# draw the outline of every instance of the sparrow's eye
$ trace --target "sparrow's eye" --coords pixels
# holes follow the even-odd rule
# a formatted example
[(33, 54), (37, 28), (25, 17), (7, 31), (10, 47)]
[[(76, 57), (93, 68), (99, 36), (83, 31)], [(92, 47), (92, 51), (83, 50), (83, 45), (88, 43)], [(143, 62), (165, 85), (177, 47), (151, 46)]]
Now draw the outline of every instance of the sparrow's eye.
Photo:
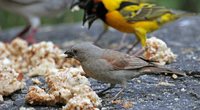
[(74, 54), (78, 53), (78, 52), (75, 48), (73, 51)]

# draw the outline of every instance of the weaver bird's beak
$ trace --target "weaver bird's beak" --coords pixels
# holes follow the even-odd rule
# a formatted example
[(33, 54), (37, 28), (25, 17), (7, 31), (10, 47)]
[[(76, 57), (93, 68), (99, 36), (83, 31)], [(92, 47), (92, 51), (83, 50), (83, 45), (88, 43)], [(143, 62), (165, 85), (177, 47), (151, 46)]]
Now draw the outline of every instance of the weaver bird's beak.
[(73, 1), (71, 4), (70, 9), (71, 10), (75, 7), (80, 5), (81, 3), (82, 2), (78, 2), (74, 3), (74, 0)]
[[(83, 9), (87, 9), (86, 8), (89, 2), (92, 2), (89, 0), (80, 0), (76, 1), (78, 0), (73, 0), (71, 4), (70, 9), (72, 9), (76, 6), (79, 6), (79, 8)], [(74, 2), (75, 1), (77, 2)]]
[(70, 50), (68, 50), (63, 54), (67, 55), (66, 58), (73, 58), (75, 56), (73, 52)]
[(88, 21), (88, 28), (89, 30), (92, 25), (94, 21), (98, 19), (96, 16), (94, 16), (89, 20)]
[(86, 22), (88, 22), (88, 26), (89, 30), (95, 20), (99, 18), (97, 16), (93, 14), (91, 15), (87, 15), (86, 12), (84, 12), (83, 23), (84, 26)]

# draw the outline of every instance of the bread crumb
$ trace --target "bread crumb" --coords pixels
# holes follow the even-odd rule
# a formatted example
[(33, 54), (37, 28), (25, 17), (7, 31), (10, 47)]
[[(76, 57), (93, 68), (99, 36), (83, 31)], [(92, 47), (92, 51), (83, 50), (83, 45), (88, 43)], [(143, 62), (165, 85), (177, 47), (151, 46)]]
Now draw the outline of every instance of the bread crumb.
[(172, 77), (173, 79), (177, 79), (179, 77), (175, 74), (173, 74)]
[(155, 37), (154, 37), (147, 39), (146, 43), (147, 45), (145, 49), (145, 51), (143, 55), (145, 58), (146, 59), (151, 61), (155, 61), (157, 64), (162, 65), (168, 64), (174, 62), (176, 60), (177, 56), (178, 55), (176, 55), (172, 52), (170, 48), (168, 48), (165, 42)]
[(112, 104), (122, 104), (123, 101), (121, 100), (114, 100), (113, 99)]
[(40, 80), (36, 78), (33, 78), (32, 80), (33, 84), (40, 85), (42, 84)]
[(23, 79), (23, 75), (22, 73), (18, 73), (12, 68), (8, 66), (0, 65), (0, 95), (3, 96), (7, 96), (20, 89), (24, 88), (25, 84), (25, 83)]
[(20, 107), (20, 109), (18, 110), (35, 110), (35, 108), (31, 107), (25, 108), (27, 107)]
[(3, 102), (4, 100), (2, 95), (0, 93), (0, 102)]
[(62, 108), (68, 110), (73, 110), (77, 108), (84, 110), (92, 110), (97, 109), (100, 105), (101, 107), (101, 100), (95, 92), (91, 89), (90, 84), (88, 80), (85, 76), (81, 76), (81, 74), (82, 70), (78, 68), (66, 68), (64, 69), (57, 69), (57, 73), (55, 74), (50, 71), (49, 70), (50, 73), (45, 75), (46, 82), (48, 85), (48, 92), (36, 86), (31, 87), (26, 97), (26, 100), (29, 104), (34, 105), (54, 105), (58, 103), (65, 104), (67, 105)]
[(168, 82), (160, 82), (159, 81), (158, 86), (174, 86), (176, 85)]
[[(78, 108), (88, 110), (97, 110), (100, 105), (101, 107), (101, 100), (95, 92), (91, 88), (88, 79), (81, 74), (85, 74), (82, 69), (79, 62), (74, 59), (68, 59), (63, 56), (63, 51), (51, 42), (42, 42), (38, 43), (28, 46), (27, 41), (17, 38), (10, 43), (6, 43), (0, 42), (0, 58), (0, 100), (3, 100), (3, 96), (6, 96), (24, 87), (25, 83), (24, 82), (24, 76), (23, 78), (24, 73), (29, 73), (26, 75), (31, 76), (36, 76), (41, 75), (45, 77), (46, 82), (48, 86), (48, 89), (43, 89), (38, 86), (31, 86), (26, 97), (26, 102), (32, 105), (54, 105), (58, 103), (67, 105), (62, 108), (67, 110), (72, 109)], [(37, 79), (32, 79), (33, 83), (38, 84), (42, 83)], [(22, 107), (21, 110), (27, 109)]]
[(123, 107), (126, 109), (132, 108), (133, 106), (133, 102), (128, 101), (124, 103), (123, 102)]
[(0, 64), (8, 66), (15, 69), (16, 72), (21, 73), (30, 73), (30, 76), (39, 75), (44, 75), (42, 74), (33, 73), (32, 68), (34, 68), (37, 66), (41, 65), (46, 61), (47, 63), (47, 61), (52, 64), (58, 68), (70, 67), (73, 66), (73, 67), (80, 66), (80, 64), (77, 60), (73, 59), (67, 59), (61, 55), (64, 53), (60, 48), (59, 48), (51, 42), (42, 42), (38, 43), (28, 46), (28, 44), (26, 41), (19, 38), (15, 38), (11, 43), (6, 43), (0, 42)]

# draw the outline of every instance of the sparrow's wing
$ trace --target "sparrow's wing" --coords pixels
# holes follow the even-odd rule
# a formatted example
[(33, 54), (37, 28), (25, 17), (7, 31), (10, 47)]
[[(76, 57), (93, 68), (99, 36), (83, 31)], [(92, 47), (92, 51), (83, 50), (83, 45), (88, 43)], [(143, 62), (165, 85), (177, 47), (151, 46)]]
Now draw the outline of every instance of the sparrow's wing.
[(10, 2), (22, 5), (28, 5), (42, 2), (45, 0), (8, 0), (6, 1)]
[(150, 66), (152, 65), (141, 58), (127, 55), (128, 54), (124, 54), (116, 51), (106, 50), (103, 55), (102, 58), (102, 59), (107, 60), (105, 61), (109, 63), (114, 67), (111, 69), (116, 70), (124, 70), (139, 69), (145, 67)]
[(111, 71), (114, 70), (138, 70), (142, 73), (168, 73), (175, 74), (183, 76), (185, 76), (187, 75), (183, 72), (171, 69), (170, 69), (160, 66), (155, 65), (152, 63), (151, 62), (139, 57), (130, 56), (126, 54), (120, 53), (121, 52), (106, 50), (108, 51), (105, 51), (102, 57), (102, 59), (108, 63), (110, 63), (112, 66)]

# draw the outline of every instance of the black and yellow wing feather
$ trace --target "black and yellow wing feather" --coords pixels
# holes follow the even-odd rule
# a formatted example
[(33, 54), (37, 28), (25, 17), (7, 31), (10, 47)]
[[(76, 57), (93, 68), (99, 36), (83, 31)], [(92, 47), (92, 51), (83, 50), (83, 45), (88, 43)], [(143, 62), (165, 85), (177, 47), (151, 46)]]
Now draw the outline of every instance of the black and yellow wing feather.
[(125, 7), (120, 10), (119, 11), (129, 23), (130, 22), (143, 21), (150, 20), (154, 20), (158, 18), (167, 13), (173, 13), (170, 10), (163, 7), (157, 6), (153, 4), (142, 4), (142, 3), (137, 5), (133, 5), (127, 6)]

